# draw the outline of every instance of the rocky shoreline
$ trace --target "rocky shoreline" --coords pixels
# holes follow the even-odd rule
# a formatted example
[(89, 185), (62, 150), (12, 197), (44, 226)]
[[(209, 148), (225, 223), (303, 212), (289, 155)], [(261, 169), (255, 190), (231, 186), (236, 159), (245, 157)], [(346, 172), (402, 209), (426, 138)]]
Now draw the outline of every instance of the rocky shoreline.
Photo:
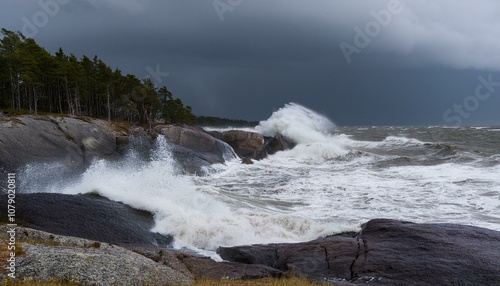
[[(16, 198), (16, 217), (21, 225), (14, 230), (17, 243), (16, 276), (22, 280), (46, 281), (53, 279), (75, 282), (82, 285), (188, 285), (199, 279), (254, 279), (272, 277), (301, 277), (341, 285), (500, 285), (500, 232), (477, 227), (447, 224), (420, 224), (384, 219), (370, 220), (356, 232), (324, 237), (302, 243), (220, 247), (217, 251), (226, 262), (218, 262), (185, 250), (176, 250), (171, 247), (174, 236), (150, 232), (154, 224), (153, 214), (111, 201), (96, 194), (81, 195), (41, 194), (19, 194)], [(265, 137), (260, 134), (236, 130), (224, 132), (208, 132), (198, 127), (183, 125), (158, 125), (148, 132), (144, 128), (119, 126), (99, 119), (69, 117), (35, 116), (0, 117), (0, 171), (4, 174), (30, 164), (58, 162), (66, 173), (62, 176), (81, 173), (95, 158), (118, 159), (129, 149), (139, 144), (146, 154), (152, 149), (155, 138), (162, 134), (170, 142), (175, 159), (183, 166), (185, 172), (202, 173), (203, 167), (224, 162), (238, 155), (247, 164), (280, 151), (293, 148), (295, 144), (283, 136)], [(7, 249), (9, 226), (0, 226), (2, 248)], [(0, 214), (6, 224), (7, 198), (0, 196)], [(0, 278), (10, 279), (2, 272)]]
[[(499, 285), (500, 277), (500, 232), (475, 227), (446, 224), (420, 224), (391, 220), (378, 219), (370, 221), (357, 233), (330, 236), (303, 243), (258, 245), (230, 247), (219, 247), (218, 252), (227, 262), (217, 262), (184, 250), (179, 250), (148, 244), (131, 244), (119, 245), (68, 236), (64, 236), (24, 227), (16, 228), (17, 245), (22, 247), (22, 251), (16, 258), (16, 278), (22, 280), (47, 281), (53, 280), (70, 281), (83, 285), (189, 285), (198, 279), (254, 279), (274, 277), (305, 277), (320, 282), (329, 282), (335, 285)], [(0, 231), (4, 237), (9, 228), (2, 225)], [(3, 279), (10, 279), (3, 274)]]
[(62, 165), (57, 172), (63, 176), (81, 173), (95, 158), (103, 158), (108, 160), (119, 159), (129, 148), (133, 148), (134, 142), (141, 142), (140, 150), (147, 152), (153, 148), (154, 141), (159, 135), (163, 135), (171, 144), (172, 153), (186, 172), (195, 173), (202, 173), (202, 168), (214, 164), (224, 163), (228, 159), (232, 159), (238, 156), (248, 162), (254, 159), (262, 159), (279, 151), (286, 150), (294, 147), (296, 143), (278, 134), (273, 137), (265, 137), (258, 133), (235, 130), (224, 132), (208, 132), (201, 128), (187, 125), (167, 125), (157, 124), (153, 129), (148, 131), (139, 126), (131, 126), (85, 117), (25, 116), (6, 117), (0, 115), (0, 170), (2, 174), (23, 167), (27, 164), (37, 164), (57, 162)]

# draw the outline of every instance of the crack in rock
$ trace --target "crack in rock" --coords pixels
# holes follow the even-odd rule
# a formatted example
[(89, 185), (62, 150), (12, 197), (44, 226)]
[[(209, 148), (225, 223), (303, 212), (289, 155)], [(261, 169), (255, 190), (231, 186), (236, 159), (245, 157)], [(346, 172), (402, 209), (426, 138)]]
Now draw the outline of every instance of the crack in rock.
[(349, 281), (352, 282), (356, 277), (357, 279), (357, 273), (355, 273), (354, 268), (354, 266), (360, 255), (361, 251), (360, 235), (359, 237), (359, 234), (356, 238), (358, 246), (358, 248), (355, 259), (353, 261), (351, 264), (350, 269), (351, 276)]
[(273, 268), (279, 269), (277, 267), (277, 265), (279, 258), (278, 249), (275, 245), (274, 247), (274, 252), (275, 256), (274, 259)]
[(324, 249), (325, 253), (325, 259), (327, 264), (327, 268), (329, 271), (331, 267), (330, 266), (329, 258), (328, 253), (327, 247), (323, 246), (322, 248)]

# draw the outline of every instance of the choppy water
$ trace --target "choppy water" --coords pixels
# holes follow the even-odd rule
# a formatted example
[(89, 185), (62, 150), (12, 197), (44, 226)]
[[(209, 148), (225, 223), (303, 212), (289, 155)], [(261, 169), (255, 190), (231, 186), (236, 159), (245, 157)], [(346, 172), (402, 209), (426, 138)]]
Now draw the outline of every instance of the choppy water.
[[(350, 230), (357, 230), (362, 223), (374, 218), (390, 218), (420, 222), (465, 224), (500, 230), (500, 127), (445, 128), (441, 127), (337, 127), (326, 118), (293, 103), (274, 113), (272, 117), (258, 126), (257, 130), (268, 136), (280, 132), (300, 143), (292, 150), (281, 152), (253, 165), (245, 165), (236, 160), (208, 168), (206, 176), (198, 177), (180, 173), (169, 151), (169, 144), (163, 139), (158, 140), (155, 154), (148, 160), (142, 160), (132, 152), (122, 163), (97, 161), (74, 183), (55, 182), (43, 191), (32, 186), (32, 191), (42, 191), (69, 193), (81, 193), (96, 191), (109, 198), (135, 207), (152, 211), (156, 214), (156, 231), (172, 234), (176, 237), (176, 246), (211, 252), (219, 246), (259, 243), (307, 241), (324, 235)], [(41, 170), (26, 170), (33, 173)]]

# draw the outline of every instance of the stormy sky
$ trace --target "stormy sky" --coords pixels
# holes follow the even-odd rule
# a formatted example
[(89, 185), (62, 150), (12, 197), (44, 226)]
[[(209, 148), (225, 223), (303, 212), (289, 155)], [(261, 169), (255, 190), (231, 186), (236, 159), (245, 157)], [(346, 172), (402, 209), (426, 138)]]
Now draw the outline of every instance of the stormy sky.
[(500, 125), (500, 0), (202, 0), (1, 0), (0, 5), (0, 27), (22, 32), (53, 53), (61, 46), (68, 53), (92, 57), (96, 54), (110, 66), (142, 78), (149, 75), (159, 86), (166, 85), (174, 95), (193, 107), (195, 114), (261, 121), (288, 102), (295, 102), (325, 114), (339, 125)]

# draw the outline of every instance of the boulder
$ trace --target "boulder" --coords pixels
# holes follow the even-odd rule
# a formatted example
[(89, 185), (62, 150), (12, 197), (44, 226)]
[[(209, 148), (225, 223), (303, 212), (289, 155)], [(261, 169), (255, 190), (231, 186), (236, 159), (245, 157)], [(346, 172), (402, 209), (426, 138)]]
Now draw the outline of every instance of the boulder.
[(401, 284), (401, 281), (411, 282), (417, 285), (499, 285), (500, 275), (500, 232), (477, 227), (449, 224), (420, 224), (382, 219), (369, 221), (357, 238), (360, 248), (359, 255), (352, 265), (352, 275), (354, 281), (364, 281), (377, 280), (379, 285), (388, 285)]
[[(194, 282), (190, 276), (131, 251), (115, 245), (73, 237), (61, 236), (25, 228), (16, 228), (17, 247), (22, 249), (22, 253), (16, 257), (16, 276), (17, 280), (34, 281), (71, 281), (80, 285), (190, 285)], [(6, 233), (7, 227), (0, 227), (2, 233)], [(5, 277), (5, 273), (0, 276)]]
[(241, 158), (250, 157), (256, 159), (261, 159), (267, 157), (263, 149), (265, 141), (263, 135), (258, 133), (250, 132), (239, 130), (231, 130), (222, 133), (222, 140), (230, 145)]
[[(16, 221), (28, 227), (45, 231), (60, 235), (72, 236), (121, 245), (151, 245), (170, 246), (173, 240), (172, 236), (166, 236), (149, 231), (154, 227), (155, 222), (152, 213), (135, 209), (121, 203), (114, 202), (106, 198), (95, 195), (67, 195), (59, 194), (40, 193), (36, 194), (16, 194)], [(0, 199), (0, 214), (5, 217), (7, 213), (7, 198), (4, 194)]]
[(168, 140), (174, 144), (179, 145), (183, 147), (201, 152), (212, 152), (216, 144), (216, 139), (212, 136), (205, 132), (200, 128), (199, 130), (198, 128), (186, 125), (160, 125), (154, 128), (161, 134), (165, 136)]
[(330, 236), (332, 237), (322, 238), (311, 242), (292, 244), (280, 244), (258, 245), (235, 247), (221, 247), (216, 251), (222, 258), (229, 261), (250, 264), (259, 264), (268, 266), (284, 272), (291, 276), (302, 276), (320, 280), (333, 280), (338, 281), (347, 280), (351, 278), (350, 266), (357, 255), (358, 251), (358, 245), (355, 239), (338, 236)]
[(296, 145), (296, 143), (290, 139), (280, 134), (278, 134), (273, 137), (266, 137), (266, 142), (264, 148), (267, 154), (271, 155), (276, 153), (280, 151), (283, 151), (293, 149)]
[(235, 156), (230, 146), (222, 141), (215, 138), (200, 128), (186, 125), (160, 125), (154, 128), (160, 134), (164, 135), (167, 140), (173, 144), (172, 152), (177, 160), (187, 171), (197, 173), (202, 171), (202, 168), (214, 164), (224, 163), (227, 160), (233, 159)]
[(347, 282), (358, 285), (499, 285), (500, 275), (500, 232), (477, 227), (447, 224), (417, 224), (392, 220), (378, 219), (368, 222), (360, 232), (354, 236), (331, 236), (304, 243), (290, 244), (275, 244), (219, 248), (218, 252), (223, 259), (235, 262), (266, 265), (287, 273), (322, 280)]

